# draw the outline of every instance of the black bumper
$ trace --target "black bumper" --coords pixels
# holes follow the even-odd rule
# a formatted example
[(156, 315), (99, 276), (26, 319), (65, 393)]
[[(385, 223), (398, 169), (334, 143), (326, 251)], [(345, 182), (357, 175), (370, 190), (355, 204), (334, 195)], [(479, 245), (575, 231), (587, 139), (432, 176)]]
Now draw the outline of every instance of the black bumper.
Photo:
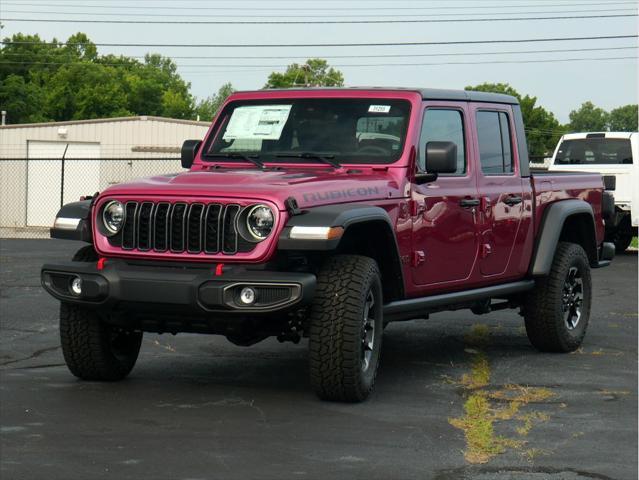
[[(122, 260), (108, 259), (100, 270), (95, 262), (67, 262), (43, 265), (41, 272), (41, 284), (50, 294), (61, 301), (105, 309), (113, 309), (123, 304), (134, 305), (139, 308), (150, 307), (177, 307), (185, 313), (195, 314), (218, 313), (263, 314), (284, 311), (304, 305), (312, 299), (316, 282), (315, 276), (309, 273), (281, 272), (258, 270), (230, 269), (217, 276), (213, 266), (159, 266), (129, 263)], [(254, 304), (244, 305), (239, 299), (239, 294), (244, 287), (251, 287), (256, 293)], [(81, 280), (81, 294), (74, 294), (70, 283), (78, 276)]]

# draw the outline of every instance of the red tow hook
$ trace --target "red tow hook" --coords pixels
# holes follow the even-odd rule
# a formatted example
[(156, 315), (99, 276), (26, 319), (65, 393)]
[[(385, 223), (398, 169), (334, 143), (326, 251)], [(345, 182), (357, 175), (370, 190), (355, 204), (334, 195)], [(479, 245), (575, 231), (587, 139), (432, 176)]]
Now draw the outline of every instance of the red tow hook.
[(107, 259), (104, 257), (100, 257), (97, 263), (97, 270), (99, 271), (103, 270)]
[(220, 276), (223, 274), (224, 268), (224, 264), (217, 264), (215, 270), (215, 276)]

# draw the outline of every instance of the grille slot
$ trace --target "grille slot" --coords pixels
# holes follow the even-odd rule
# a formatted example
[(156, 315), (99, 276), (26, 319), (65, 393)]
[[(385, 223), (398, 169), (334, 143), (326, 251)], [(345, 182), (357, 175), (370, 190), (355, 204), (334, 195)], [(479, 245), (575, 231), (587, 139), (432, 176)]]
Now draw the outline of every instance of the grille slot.
[(119, 246), (125, 250), (132, 250), (197, 254), (201, 253), (230, 255), (240, 252), (248, 252), (254, 249), (256, 244), (244, 241), (237, 231), (236, 222), (242, 208), (239, 204), (224, 205), (217, 203), (194, 203), (142, 202), (130, 201), (125, 204), (126, 218), (120, 235), (107, 238), (111, 246)]
[(136, 228), (137, 220), (138, 202), (127, 202), (125, 206), (125, 221), (122, 230), (122, 249), (133, 249), (136, 245)]
[(150, 202), (143, 202), (139, 208), (139, 213), (137, 233), (138, 241), (137, 240), (138, 249), (143, 250), (150, 250), (152, 245), (152, 214), (154, 205)]
[(205, 253), (219, 253), (219, 248), (220, 224), (222, 216), (222, 206), (218, 204), (211, 204), (206, 208), (205, 225), (204, 247)]
[(154, 222), (154, 249), (157, 251), (166, 251), (168, 248), (168, 238), (169, 222), (170, 204), (166, 203), (159, 203), (155, 209)]
[(180, 252), (184, 250), (185, 240), (187, 205), (183, 203), (177, 203), (173, 205), (171, 213), (170, 236), (170, 246), (172, 251), (176, 252)]
[(200, 204), (192, 204), (189, 208), (187, 220), (187, 250), (191, 253), (199, 253), (202, 249), (202, 226), (204, 210), (204, 205)]
[(222, 225), (223, 248), (222, 249), (224, 254), (232, 254), (237, 252), (238, 246), (238, 234), (235, 225), (235, 221), (240, 209), (240, 206), (231, 204), (226, 207), (224, 213)]

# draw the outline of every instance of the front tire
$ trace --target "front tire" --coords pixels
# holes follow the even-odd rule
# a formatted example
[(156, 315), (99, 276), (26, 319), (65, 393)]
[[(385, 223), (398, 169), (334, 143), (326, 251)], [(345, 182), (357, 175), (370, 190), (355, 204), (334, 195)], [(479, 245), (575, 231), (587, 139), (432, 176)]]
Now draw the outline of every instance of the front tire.
[[(62, 302), (60, 308), (60, 333), (63, 356), (68, 367), (72, 374), (84, 380), (115, 381), (125, 378), (130, 372), (137, 361), (143, 333), (118, 327), (107, 323), (101, 312), (76, 305)], [(91, 262), (97, 261), (98, 257), (92, 246), (85, 246), (74, 255), (73, 261)]]
[(325, 400), (349, 402), (360, 402), (366, 399), (373, 389), (380, 358), (383, 328), (383, 300), (380, 274), (376, 262), (371, 258), (353, 255), (337, 255), (329, 259), (322, 267), (318, 275), (315, 299), (310, 312), (309, 358), (311, 383), (318, 396)]
[(62, 303), (60, 307), (60, 332), (63, 355), (67, 366), (73, 375), (84, 380), (107, 381), (115, 381), (124, 379), (130, 372), (136, 363), (141, 345), (142, 333), (121, 328), (111, 325), (104, 321), (99, 312), (74, 305)]
[(586, 333), (591, 307), (592, 288), (590, 267), (588, 257), (581, 246), (573, 243), (560, 242), (557, 247), (549, 275), (537, 280), (535, 288), (527, 294), (524, 306), (524, 316), (527, 335), (532, 345), (540, 351), (549, 352), (570, 352), (579, 348)]

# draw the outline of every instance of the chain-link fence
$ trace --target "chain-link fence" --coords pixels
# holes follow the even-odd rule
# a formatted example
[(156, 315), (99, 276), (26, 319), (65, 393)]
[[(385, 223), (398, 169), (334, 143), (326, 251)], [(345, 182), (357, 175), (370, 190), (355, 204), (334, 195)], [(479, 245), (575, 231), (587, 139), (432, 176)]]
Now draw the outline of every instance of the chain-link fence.
[[(176, 157), (148, 158), (130, 157), (132, 158), (74, 158), (70, 159), (52, 158), (0, 158), (0, 238), (49, 238), (49, 232), (59, 208), (64, 204), (79, 200), (82, 195), (91, 195), (110, 186), (144, 176), (173, 173), (181, 170), (180, 160)], [(542, 157), (531, 157), (531, 168), (538, 169), (548, 169), (549, 159)]]
[(0, 158), (0, 238), (49, 238), (49, 230), (61, 205), (78, 200), (84, 195), (91, 195), (112, 185), (129, 181), (138, 177), (173, 173), (181, 170), (180, 159), (175, 157), (162, 158), (74, 158), (70, 159), (52, 158)]

